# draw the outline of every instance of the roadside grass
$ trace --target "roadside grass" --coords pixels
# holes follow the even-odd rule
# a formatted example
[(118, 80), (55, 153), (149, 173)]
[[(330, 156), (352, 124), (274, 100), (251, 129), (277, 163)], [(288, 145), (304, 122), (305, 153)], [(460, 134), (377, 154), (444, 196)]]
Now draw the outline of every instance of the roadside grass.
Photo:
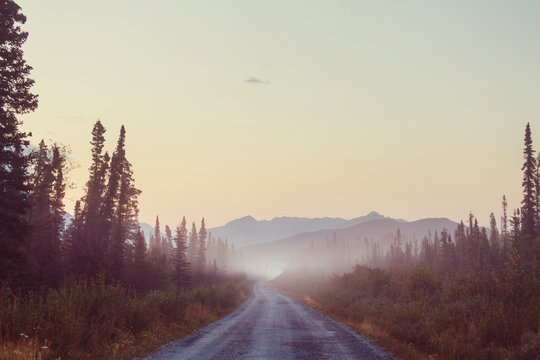
[(394, 355), (402, 359), (473, 359), (477, 360), (540, 359), (540, 296), (534, 293), (530, 298), (516, 297), (511, 287), (520, 284), (490, 275), (484, 277), (459, 275), (452, 278), (438, 279), (421, 267), (417, 267), (407, 270), (387, 270), (358, 267), (351, 273), (329, 279), (323, 279), (313, 276), (286, 274), (272, 282), (277, 288), (300, 299), (316, 310), (348, 326), (369, 338)]
[(389, 335), (383, 328), (365, 319), (360, 321), (350, 316), (345, 316), (334, 311), (326, 303), (317, 301), (313, 297), (314, 289), (322, 285), (317, 281), (294, 280), (281, 278), (272, 282), (272, 286), (281, 292), (293, 297), (297, 298), (316, 311), (325, 315), (347, 326), (357, 333), (365, 337), (388, 353), (393, 358), (405, 360), (429, 360), (437, 358), (428, 355), (415, 348), (413, 344), (406, 343)]
[(101, 279), (93, 281), (66, 281), (58, 290), (50, 290), (46, 295), (28, 294), (21, 296), (14, 294), (6, 287), (0, 289), (0, 359), (130, 359), (147, 354), (169, 341), (189, 335), (197, 329), (231, 312), (249, 296), (252, 283), (246, 279), (230, 277), (218, 283), (204, 285), (185, 291), (172, 286), (166, 290), (154, 291), (142, 295), (132, 292), (117, 284), (109, 284)]

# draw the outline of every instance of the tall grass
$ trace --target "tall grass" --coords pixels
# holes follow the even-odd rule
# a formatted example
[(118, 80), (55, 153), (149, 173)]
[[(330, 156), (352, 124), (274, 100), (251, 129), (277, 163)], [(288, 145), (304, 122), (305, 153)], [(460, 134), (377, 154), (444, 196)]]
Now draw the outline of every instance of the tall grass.
[(142, 295), (130, 292), (120, 285), (106, 283), (102, 278), (94, 281), (82, 280), (70, 280), (65, 282), (56, 290), (51, 290), (45, 295), (30, 294), (19, 296), (11, 292), (7, 286), (0, 289), (0, 359), (47, 359), (51, 358), (72, 359), (121, 359), (139, 355), (173, 338), (190, 333), (195, 329), (213, 320), (236, 307), (245, 297), (249, 290), (249, 285), (245, 280), (231, 279), (220, 284), (208, 284), (185, 292), (173, 286), (165, 290), (155, 291)]
[[(333, 279), (288, 275), (284, 275), (276, 281), (277, 286), (303, 297), (309, 296), (309, 304), (341, 321), (345, 322), (362, 332), (366, 330), (388, 346), (404, 345), (404, 350), (398, 355), (415, 360), (423, 353), (426, 358), (451, 359), (499, 360), (508, 359), (540, 359), (540, 294), (535, 289), (533, 276), (527, 279), (525, 289), (531, 293), (525, 297), (522, 284), (512, 278), (506, 278), (502, 274), (470, 275), (458, 275), (445, 279), (437, 277), (421, 265), (408, 270), (388, 269), (374, 269), (358, 266), (353, 272)], [(417, 352), (407, 350), (411, 345)]]

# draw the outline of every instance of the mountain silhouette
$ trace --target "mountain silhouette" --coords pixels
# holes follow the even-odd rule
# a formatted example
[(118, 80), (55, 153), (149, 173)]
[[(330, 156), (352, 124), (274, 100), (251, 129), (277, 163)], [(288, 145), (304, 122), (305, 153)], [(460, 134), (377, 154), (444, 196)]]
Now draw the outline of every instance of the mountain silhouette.
[(422, 238), (430, 233), (441, 232), (444, 228), (452, 235), (459, 224), (446, 218), (428, 218), (410, 222), (393, 219), (384, 218), (364, 222), (340, 229), (327, 229), (303, 233), (269, 242), (249, 246), (242, 249), (246, 265), (250, 270), (264, 274), (270, 267), (274, 273), (279, 273), (293, 256), (303, 249), (309, 247), (311, 243), (321, 243), (336, 238), (351, 241), (361, 241), (365, 239), (378, 240), (383, 248), (387, 247), (399, 228), (404, 241), (417, 239), (420, 245)]
[[(349, 220), (342, 218), (332, 218), (328, 217), (320, 218), (290, 217), (276, 217), (270, 220), (257, 220), (251, 216), (244, 217), (230, 221), (226, 225), (209, 229), (213, 236), (227, 239), (238, 248), (268, 242), (293, 236), (298, 234), (323, 230), (344, 228), (374, 220), (391, 219), (373, 211), (366, 215)], [(393, 219), (397, 222), (403, 223), (406, 221), (399, 219)]]

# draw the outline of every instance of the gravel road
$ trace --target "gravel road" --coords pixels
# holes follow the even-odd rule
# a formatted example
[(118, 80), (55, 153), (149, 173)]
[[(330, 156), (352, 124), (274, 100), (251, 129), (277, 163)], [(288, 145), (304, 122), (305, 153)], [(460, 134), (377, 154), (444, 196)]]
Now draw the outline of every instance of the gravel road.
[(283, 360), (294, 359), (362, 359), (369, 360), (390, 358), (387, 354), (345, 326), (313, 310), (298, 300), (279, 293), (267, 284), (260, 282), (255, 284), (252, 296), (235, 311), (227, 316), (198, 331), (189, 337), (166, 344), (156, 352), (145, 358), (147, 360), (182, 359), (279, 359)]

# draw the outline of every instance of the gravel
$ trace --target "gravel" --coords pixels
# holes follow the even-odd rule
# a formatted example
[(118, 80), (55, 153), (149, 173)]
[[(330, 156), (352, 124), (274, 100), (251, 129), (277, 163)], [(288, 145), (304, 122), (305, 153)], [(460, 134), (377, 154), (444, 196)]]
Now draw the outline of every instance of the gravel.
[(253, 289), (253, 295), (234, 312), (183, 339), (170, 342), (144, 359), (149, 360), (158, 360), (173, 359), (177, 360), (198, 359), (217, 359), (221, 360), (236, 359), (278, 359), (282, 360), (297, 359), (362, 359), (366, 360), (391, 359), (389, 355), (363, 337), (357, 334), (347, 327), (315, 311), (300, 301), (277, 292), (266, 283), (258, 282)]

